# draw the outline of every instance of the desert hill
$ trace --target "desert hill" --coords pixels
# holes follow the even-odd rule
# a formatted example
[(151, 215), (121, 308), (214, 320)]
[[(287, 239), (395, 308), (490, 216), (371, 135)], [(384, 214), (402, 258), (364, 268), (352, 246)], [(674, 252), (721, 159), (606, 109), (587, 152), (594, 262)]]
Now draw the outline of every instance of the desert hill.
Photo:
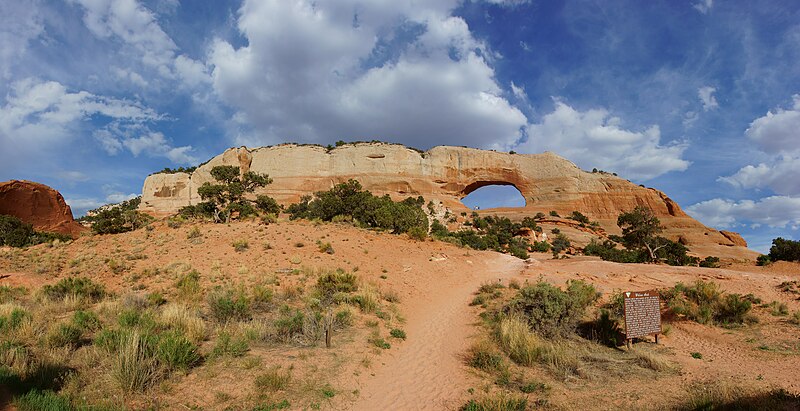
[(754, 259), (758, 254), (746, 248), (746, 243), (738, 234), (709, 228), (689, 216), (670, 198), (656, 189), (640, 186), (610, 173), (584, 171), (569, 161), (551, 152), (540, 154), (514, 154), (460, 147), (441, 146), (422, 152), (400, 145), (384, 143), (355, 143), (335, 147), (289, 144), (256, 148), (232, 148), (213, 158), (190, 173), (161, 173), (150, 175), (144, 182), (140, 210), (156, 215), (174, 214), (181, 207), (200, 202), (197, 190), (203, 183), (213, 181), (209, 171), (216, 165), (237, 165), (241, 170), (268, 174), (274, 181), (256, 194), (268, 194), (284, 205), (299, 201), (300, 197), (331, 188), (335, 184), (354, 178), (376, 195), (388, 194), (396, 199), (421, 196), (427, 201), (438, 203), (458, 219), (465, 212), (472, 212), (459, 201), (474, 190), (487, 185), (514, 185), (526, 200), (525, 207), (482, 210), (480, 214), (495, 214), (518, 220), (526, 216), (555, 211), (564, 217), (577, 210), (599, 224), (609, 234), (619, 234), (616, 220), (619, 214), (641, 205), (651, 208), (665, 227), (664, 235), (687, 246), (698, 255), (737, 259)]
[[(731, 262), (720, 269), (603, 262), (593, 256), (554, 260), (549, 254), (533, 254), (528, 262), (495, 252), (469, 250), (439, 241), (414, 241), (405, 236), (359, 229), (346, 224), (281, 221), (266, 226), (254, 220), (224, 224), (164, 220), (125, 234), (83, 236), (73, 242), (40, 245), (23, 249), (0, 248), (0, 318), (18, 310), (22, 324), (0, 335), (0, 360), (22, 375), (35, 372), (38, 360), (63, 373), (53, 389), (63, 398), (116, 408), (288, 409), (459, 409), (468, 399), (494, 395), (500, 389), (517, 393), (493, 398), (526, 398), (530, 407), (536, 404), (562, 409), (636, 409), (684, 409), (688, 403), (713, 394), (714, 402), (777, 389), (800, 395), (798, 329), (791, 316), (774, 310), (783, 305), (789, 313), (800, 311), (798, 264), (780, 262), (767, 267)], [(567, 281), (580, 279), (597, 288), (605, 302), (621, 289), (660, 289), (700, 279), (718, 284), (723, 292), (755, 295), (765, 303), (751, 310), (758, 323), (728, 328), (676, 318), (665, 322), (670, 331), (658, 345), (644, 341), (630, 351), (568, 339), (579, 365), (574, 374), (556, 374), (546, 365), (514, 366), (507, 378), (473, 367), (469, 359), (471, 347), (487, 339), (476, 298), (501, 299), (516, 293), (515, 285), (544, 281), (563, 288)], [(107, 346), (108, 337), (132, 330), (165, 336), (184, 332), (203, 359), (184, 370), (161, 371), (156, 380), (131, 393), (120, 388), (119, 359)], [(320, 310), (319, 279), (339, 268), (356, 276), (359, 287), (330, 307), (348, 321), (334, 329), (332, 348), (326, 348), (315, 316)], [(73, 296), (53, 298), (41, 287), (83, 276), (104, 287), (107, 295), (95, 300)], [(95, 314), (96, 324), (80, 329), (76, 343), (62, 342), (63, 332), (90, 312)], [(226, 317), (218, 301), (247, 302), (245, 315)], [(0, 385), (0, 410), (10, 398)], [(243, 294), (243, 300), (218, 299)], [(23, 349), (13, 355), (8, 347)], [(300, 324), (286, 330), (299, 317)]]

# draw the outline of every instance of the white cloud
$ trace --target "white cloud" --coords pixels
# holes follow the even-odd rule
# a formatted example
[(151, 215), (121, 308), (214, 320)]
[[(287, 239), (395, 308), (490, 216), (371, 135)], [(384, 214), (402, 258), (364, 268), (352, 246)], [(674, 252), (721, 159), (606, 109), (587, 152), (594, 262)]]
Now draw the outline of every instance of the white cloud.
[(11, 74), (10, 70), (12, 66), (27, 50), (29, 42), (44, 33), (44, 26), (38, 12), (38, 2), (29, 2), (1, 1), (0, 6), (0, 78), (8, 80)]
[(119, 192), (111, 192), (106, 197), (106, 201), (113, 204), (120, 203), (134, 198), (140, 195), (140, 194), (131, 193), (127, 194)]
[(90, 178), (85, 173), (78, 171), (72, 170), (70, 171), (62, 171), (57, 173), (58, 178), (71, 183), (88, 181)]
[(713, 5), (713, 0), (699, 0), (697, 3), (693, 4), (693, 8), (694, 8), (703, 14), (706, 14), (712, 9)]
[(715, 87), (705, 86), (698, 89), (698, 95), (702, 103), (704, 112), (718, 108), (718, 103), (713, 93), (717, 92)]
[(785, 195), (800, 195), (800, 157), (786, 156), (782, 156), (771, 164), (760, 163), (756, 166), (749, 165), (742, 168), (736, 173), (730, 176), (720, 178), (719, 180), (741, 188), (747, 189), (768, 187), (772, 189), (775, 193)]
[(688, 146), (684, 143), (661, 145), (659, 126), (652, 126), (643, 131), (632, 131), (621, 128), (621, 119), (611, 116), (605, 109), (597, 109), (580, 112), (560, 101), (556, 101), (556, 106), (553, 112), (545, 115), (540, 123), (528, 126), (528, 140), (514, 148), (518, 151), (529, 153), (553, 151), (569, 159), (585, 169), (597, 168), (618, 173), (624, 177), (642, 181), (650, 179), (671, 171), (684, 171), (691, 164), (682, 158), (683, 153)]
[[(435, 143), (486, 147), (499, 142), (507, 144), (517, 140), (520, 127), (528, 122), (523, 114), (502, 97), (503, 91), (496, 82), (485, 47), (473, 38), (464, 20), (449, 15), (457, 1), (431, 1), (413, 5), (400, 2), (365, 4), (359, 1), (244, 1), (237, 26), (249, 45), (237, 49), (220, 39), (212, 44), (209, 62), (213, 67), (214, 89), (225, 102), (240, 111), (230, 119), (238, 142), (256, 145), (292, 140), (320, 142), (341, 138), (384, 139), (425, 147)], [(396, 35), (401, 26), (424, 26), (424, 32), (389, 51), (388, 58), (380, 53), (383, 40)]]
[(800, 224), (800, 197), (784, 196), (771, 196), (757, 201), (749, 200), (734, 201), (719, 198), (701, 202), (690, 206), (686, 208), (687, 213), (708, 225), (721, 228), (732, 228), (746, 223), (767, 225), (773, 227), (784, 227), (789, 226), (793, 229), (797, 229)]
[(800, 129), (800, 95), (793, 95), (793, 107), (789, 109), (778, 108), (754, 120), (744, 134), (758, 146), (760, 150), (773, 158), (768, 162), (763, 162), (757, 165), (747, 165), (731, 176), (720, 177), (720, 180), (737, 187), (747, 189), (768, 187), (778, 194), (787, 195), (800, 195), (800, 139), (797, 134)]
[(138, 156), (143, 153), (152, 156), (161, 156), (166, 157), (175, 163), (182, 164), (188, 164), (196, 162), (196, 158), (192, 157), (189, 153), (193, 150), (191, 146), (173, 147), (161, 132), (151, 132), (136, 138), (127, 138), (120, 143), (131, 151), (134, 156)]
[(798, 130), (800, 130), (800, 93), (793, 95), (793, 107), (789, 109), (777, 108), (774, 112), (770, 111), (764, 116), (760, 117), (753, 121), (745, 132), (746, 136), (757, 144), (764, 152), (772, 154), (800, 154), (800, 138), (798, 138)]

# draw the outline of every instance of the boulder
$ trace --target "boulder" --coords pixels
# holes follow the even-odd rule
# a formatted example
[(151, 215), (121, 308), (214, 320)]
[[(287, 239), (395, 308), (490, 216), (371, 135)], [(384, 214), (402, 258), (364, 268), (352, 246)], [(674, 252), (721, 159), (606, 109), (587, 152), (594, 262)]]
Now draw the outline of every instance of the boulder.
[(0, 183), (0, 214), (11, 215), (33, 226), (37, 231), (54, 232), (76, 237), (86, 229), (74, 220), (70, 207), (66, 204), (62, 195), (57, 191), (45, 185), (35, 182), (20, 180), (13, 180)]

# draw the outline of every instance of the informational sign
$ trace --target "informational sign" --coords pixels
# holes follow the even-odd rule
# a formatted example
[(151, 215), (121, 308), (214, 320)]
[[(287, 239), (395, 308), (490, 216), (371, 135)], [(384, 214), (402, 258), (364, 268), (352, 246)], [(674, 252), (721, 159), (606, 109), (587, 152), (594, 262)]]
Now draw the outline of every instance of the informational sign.
[(649, 335), (655, 334), (656, 338), (661, 332), (660, 302), (658, 291), (635, 291), (633, 292), (624, 292), (624, 309), (626, 337), (628, 340)]

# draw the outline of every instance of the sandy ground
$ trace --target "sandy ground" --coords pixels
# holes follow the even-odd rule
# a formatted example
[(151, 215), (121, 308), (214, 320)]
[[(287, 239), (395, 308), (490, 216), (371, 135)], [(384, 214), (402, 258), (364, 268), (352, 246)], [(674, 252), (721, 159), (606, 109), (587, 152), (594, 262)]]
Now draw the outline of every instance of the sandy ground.
[[(799, 296), (781, 291), (775, 286), (786, 280), (800, 280), (800, 264), (779, 263), (766, 268), (740, 263), (721, 269), (713, 269), (608, 263), (588, 256), (555, 261), (547, 254), (534, 254), (528, 263), (503, 254), (465, 250), (438, 241), (415, 242), (403, 236), (372, 232), (334, 224), (315, 225), (307, 222), (283, 222), (265, 227), (254, 222), (225, 225), (199, 224), (203, 242), (195, 243), (186, 239), (192, 224), (173, 229), (159, 223), (152, 232), (140, 231), (116, 236), (84, 237), (70, 245), (52, 248), (38, 246), (26, 252), (6, 249), (0, 252), (0, 274), (10, 276), (0, 280), (0, 285), (20, 285), (36, 288), (73, 274), (88, 275), (120, 294), (163, 290), (168, 297), (174, 290), (175, 277), (167, 273), (143, 276), (144, 270), (186, 264), (200, 271), (204, 287), (222, 282), (253, 283), (296, 267), (355, 269), (360, 277), (382, 289), (393, 290), (401, 297), (398, 307), (406, 321), (401, 325), (408, 335), (407, 341), (392, 340), (391, 350), (379, 350), (366, 342), (368, 330), (362, 325), (336, 338), (334, 349), (319, 348), (255, 349), (249, 355), (261, 357), (266, 365), (294, 365), (299, 380), (303, 372), (308, 378), (329, 381), (339, 394), (321, 403), (323, 409), (384, 410), (457, 409), (468, 398), (467, 390), (480, 388), (482, 380), (463, 364), (463, 354), (475, 335), (483, 332), (477, 325), (477, 309), (468, 305), (476, 289), (484, 282), (515, 279), (534, 282), (540, 279), (562, 286), (568, 279), (585, 279), (605, 294), (618, 290), (645, 290), (703, 279), (718, 282), (726, 292), (752, 293), (766, 301), (784, 301), (792, 312), (800, 309)], [(597, 409), (644, 408), (676, 401), (685, 396), (686, 386), (694, 382), (725, 381), (763, 389), (781, 388), (800, 393), (800, 327), (788, 323), (787, 318), (771, 316), (766, 309), (755, 309), (760, 322), (753, 326), (732, 330), (686, 322), (673, 323), (670, 335), (662, 337), (659, 349), (680, 366), (681, 372), (647, 380), (605, 379), (566, 381), (551, 380), (550, 404), (563, 409)], [(216, 372), (198, 369), (174, 381), (169, 394), (155, 393), (162, 407), (221, 409), (252, 396), (252, 380), (259, 370), (232, 367)], [(236, 253), (230, 243), (246, 238), (251, 246), (246, 252)], [(332, 255), (320, 253), (315, 241), (331, 242), (336, 253)], [(117, 274), (109, 268), (108, 259), (123, 261), (128, 267)], [(231, 400), (215, 401), (215, 392), (230, 392)], [(704, 354), (702, 360), (691, 358), (692, 351)]]

